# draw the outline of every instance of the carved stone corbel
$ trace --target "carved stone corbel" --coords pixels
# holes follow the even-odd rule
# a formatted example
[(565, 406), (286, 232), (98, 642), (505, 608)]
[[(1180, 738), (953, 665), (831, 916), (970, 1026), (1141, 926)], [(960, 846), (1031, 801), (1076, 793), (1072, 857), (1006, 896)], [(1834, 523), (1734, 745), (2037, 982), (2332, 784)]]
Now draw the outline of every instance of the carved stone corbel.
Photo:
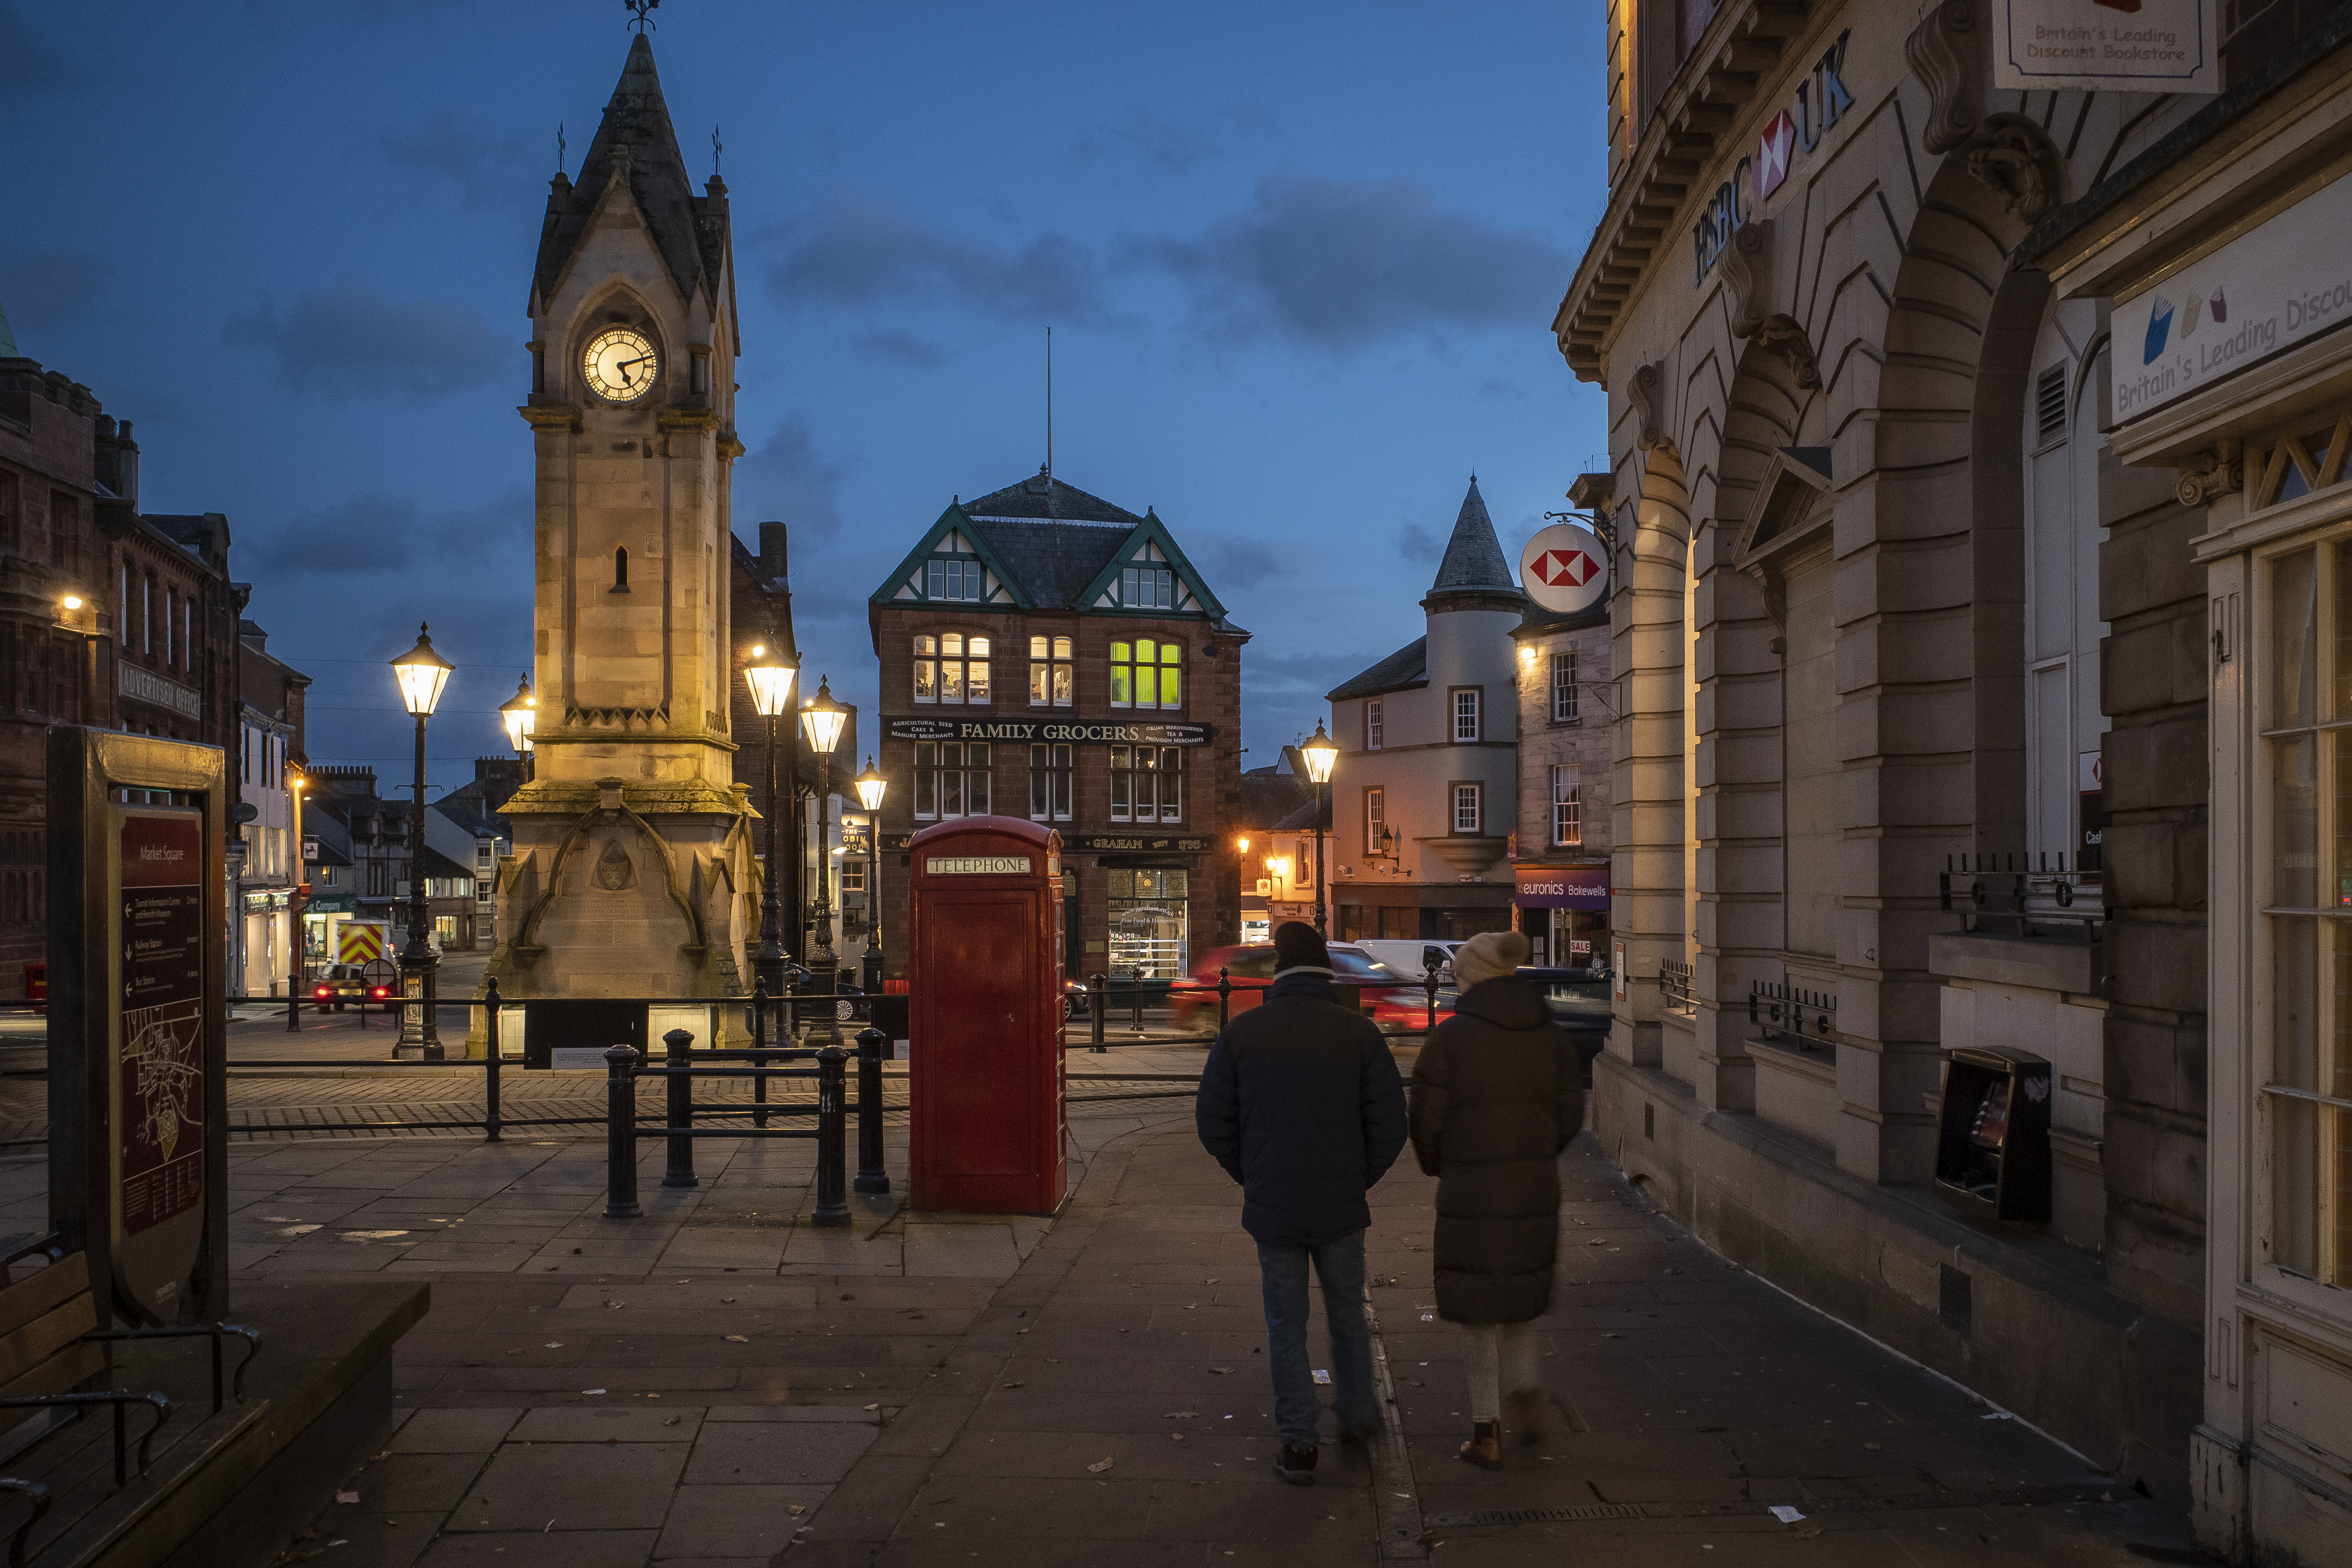
[(2232, 439), (2197, 456), (2189, 466), (2179, 468), (2175, 498), (2185, 507), (2203, 507), (2243, 487), (2244, 478), (2242, 446)]
[(1672, 452), (1675, 445), (1666, 433), (1665, 377), (1662, 362), (1640, 365), (1627, 384), (1628, 395), (1637, 416), (1637, 444), (1643, 451), (1664, 447)]
[(1987, 116), (1962, 153), (1969, 174), (2001, 195), (2005, 209), (2026, 224), (2036, 222), (2060, 202), (2063, 161), (2054, 142), (2039, 123), (2022, 115), (2003, 112)]
[(1739, 226), (1719, 259), (1720, 275), (1729, 299), (1730, 331), (1735, 338), (1744, 339), (1752, 335), (1766, 321), (1769, 281), (1769, 220), (1758, 219)]
[(1989, 76), (1986, 58), (1989, 18), (1983, 16), (1978, 0), (1945, 0), (1927, 15), (1906, 38), (1905, 52), (1912, 72), (1929, 93), (1929, 112), (1920, 135), (1924, 150), (1938, 155), (1960, 145), (1978, 131), (1982, 116), (1982, 91)]
[(1791, 366), (1797, 386), (1809, 390), (1821, 386), (1821, 376), (1817, 356), (1803, 328), (1791, 317), (1783, 313), (1766, 317), (1751, 336), (1756, 347), (1782, 355)]

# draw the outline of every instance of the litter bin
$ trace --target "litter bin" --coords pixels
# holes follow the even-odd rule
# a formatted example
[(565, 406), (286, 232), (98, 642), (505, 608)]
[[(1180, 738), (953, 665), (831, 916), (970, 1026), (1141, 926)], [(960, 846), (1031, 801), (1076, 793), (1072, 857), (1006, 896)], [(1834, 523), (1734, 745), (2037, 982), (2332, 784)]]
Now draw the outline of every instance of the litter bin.
[(47, 994), (47, 965), (45, 962), (36, 963), (28, 962), (25, 967), (26, 996), (36, 1011), (45, 1016)]
[(1948, 1054), (1935, 1182), (1936, 1190), (1959, 1212), (1982, 1219), (2047, 1222), (2051, 1214), (2050, 1102), (2053, 1086), (2049, 1061), (2028, 1052), (2002, 1047), (1954, 1047)]

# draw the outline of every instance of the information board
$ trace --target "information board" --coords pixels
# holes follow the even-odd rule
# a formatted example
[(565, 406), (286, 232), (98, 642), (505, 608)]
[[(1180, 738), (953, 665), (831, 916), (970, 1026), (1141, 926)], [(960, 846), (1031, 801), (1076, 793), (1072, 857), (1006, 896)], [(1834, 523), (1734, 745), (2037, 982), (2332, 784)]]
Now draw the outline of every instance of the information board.
[(193, 809), (122, 807), (117, 837), (119, 1022), (115, 1045), (116, 1151), (121, 1250), (117, 1261), (129, 1292), (161, 1316), (171, 1316), (181, 1283), (194, 1267), (201, 1241), (205, 1143), (205, 1124), (203, 820)]

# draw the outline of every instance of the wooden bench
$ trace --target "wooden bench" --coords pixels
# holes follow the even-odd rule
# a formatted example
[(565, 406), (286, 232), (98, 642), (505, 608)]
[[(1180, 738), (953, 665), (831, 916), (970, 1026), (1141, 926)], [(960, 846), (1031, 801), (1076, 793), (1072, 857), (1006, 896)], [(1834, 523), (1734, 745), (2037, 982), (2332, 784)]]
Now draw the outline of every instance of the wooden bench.
[[(86, 1254), (63, 1252), (44, 1240), (0, 1259), (0, 1270), (37, 1256), (47, 1264), (22, 1281), (0, 1288), (0, 1410), (33, 1413), (12, 1428), (0, 1432), (0, 1470), (22, 1470), (21, 1460), (34, 1449), (100, 1409), (111, 1413), (113, 1488), (129, 1486), (133, 1448), (127, 1429), (135, 1406), (151, 1417), (135, 1442), (136, 1470), (142, 1480), (149, 1473), (153, 1439), (173, 1411), (167, 1394), (102, 1386), (112, 1382), (112, 1344), (122, 1342), (206, 1337), (211, 1341), (211, 1391), (214, 1415), (230, 1399), (241, 1399), (245, 1370), (258, 1349), (258, 1334), (247, 1328), (228, 1324), (113, 1330), (101, 1327)], [(29, 1514), (9, 1538), (9, 1568), (24, 1568), (27, 1538), (57, 1500), (49, 1485), (30, 1477), (0, 1473), (0, 1491), (15, 1492), (29, 1500)], [(247, 1341), (246, 1352), (225, 1384), (223, 1343), (233, 1336)]]

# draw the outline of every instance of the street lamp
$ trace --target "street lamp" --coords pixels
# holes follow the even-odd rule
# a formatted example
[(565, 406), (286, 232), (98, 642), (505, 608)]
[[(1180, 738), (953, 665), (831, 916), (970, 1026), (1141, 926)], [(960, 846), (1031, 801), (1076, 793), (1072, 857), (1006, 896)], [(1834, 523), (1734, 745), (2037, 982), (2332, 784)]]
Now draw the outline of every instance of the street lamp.
[(415, 800), (411, 823), (411, 881), (409, 942), (401, 957), (404, 1005), (395, 1057), (440, 1060), (443, 1051), (437, 1036), (436, 996), (436, 958), (431, 947), (426, 894), (425, 812), (427, 721), (437, 703), (453, 668), (432, 648), (427, 626), (422, 624), (416, 647), (391, 662), (405, 709), (415, 719)]
[(831, 993), (837, 983), (838, 962), (833, 946), (829, 862), (830, 813), (830, 759), (845, 724), (848, 710), (831, 698), (827, 679), (822, 677), (818, 695), (803, 705), (800, 722), (811, 746), (820, 760), (820, 780), (815, 800), (818, 822), (817, 888), (814, 913), (816, 928), (813, 964), (826, 975), (824, 990)]
[(522, 764), (526, 782), (531, 777), (531, 764), (535, 745), (536, 700), (527, 673), (520, 679), (516, 695), (499, 708), (499, 714), (512, 749)]
[(762, 882), (760, 944), (754, 957), (754, 973), (766, 995), (772, 999), (783, 995), (788, 954), (782, 939), (778, 880), (782, 867), (777, 853), (778, 809), (777, 718), (790, 710), (790, 694), (797, 668), (778, 652), (758, 645), (743, 672), (757, 713), (766, 721), (767, 776), (765, 856)]
[(887, 780), (879, 773), (870, 754), (866, 770), (853, 780), (853, 787), (868, 817), (867, 834), (869, 855), (869, 871), (866, 892), (868, 941), (863, 957), (863, 989), (870, 995), (881, 993), (885, 955), (878, 936), (881, 909), (880, 891), (879, 812), (887, 789)]
[(1319, 719), (1316, 734), (1300, 748), (1311, 781), (1316, 786), (1315, 889), (1316, 898), (1315, 925), (1318, 934), (1328, 935), (1323, 849), (1326, 790), (1339, 750), (1328, 736)]

